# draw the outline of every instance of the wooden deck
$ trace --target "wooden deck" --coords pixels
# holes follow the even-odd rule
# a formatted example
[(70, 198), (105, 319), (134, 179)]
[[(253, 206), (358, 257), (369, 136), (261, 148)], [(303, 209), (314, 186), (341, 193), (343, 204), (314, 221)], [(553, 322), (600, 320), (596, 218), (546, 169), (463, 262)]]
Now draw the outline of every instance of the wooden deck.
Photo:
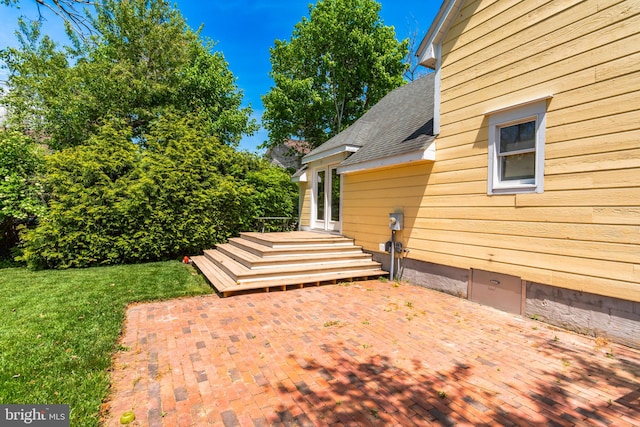
[(205, 250), (203, 255), (191, 257), (194, 264), (223, 297), (248, 291), (268, 291), (272, 289), (283, 290), (333, 283), (340, 281), (364, 280), (388, 275), (377, 262), (372, 261), (371, 255), (364, 253), (361, 247), (355, 246), (353, 240), (339, 235), (316, 232), (297, 231), (293, 232), (261, 233), (250, 232), (242, 233), (240, 237), (230, 239), (229, 243), (218, 245), (215, 249)]

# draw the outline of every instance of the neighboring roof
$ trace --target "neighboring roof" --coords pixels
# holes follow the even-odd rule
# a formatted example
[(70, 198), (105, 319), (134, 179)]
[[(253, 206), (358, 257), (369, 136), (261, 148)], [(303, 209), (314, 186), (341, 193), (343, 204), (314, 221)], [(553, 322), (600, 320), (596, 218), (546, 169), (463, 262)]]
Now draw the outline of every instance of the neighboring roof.
[(432, 69), (436, 69), (436, 46), (440, 44), (446, 32), (449, 28), (453, 20), (464, 3), (464, 0), (444, 0), (434, 20), (418, 48), (416, 55), (419, 57), (419, 63)]
[(288, 139), (290, 140), (288, 140), (284, 142), (284, 146), (300, 154), (304, 154), (305, 155), (309, 153), (310, 151), (310, 146), (308, 142), (300, 140)]
[(390, 160), (392, 164), (425, 159), (424, 154), (434, 140), (433, 131), (433, 115), (434, 75), (431, 73), (390, 92), (359, 119), (349, 127), (309, 153), (303, 159), (303, 163), (321, 159), (340, 152), (348, 151), (355, 152), (340, 164), (339, 171), (344, 172), (388, 165)]
[(293, 168), (298, 169), (301, 165), (301, 158), (310, 151), (309, 144), (304, 141), (290, 139), (274, 147), (270, 147), (267, 151), (266, 156), (270, 160), (272, 164), (286, 168)]

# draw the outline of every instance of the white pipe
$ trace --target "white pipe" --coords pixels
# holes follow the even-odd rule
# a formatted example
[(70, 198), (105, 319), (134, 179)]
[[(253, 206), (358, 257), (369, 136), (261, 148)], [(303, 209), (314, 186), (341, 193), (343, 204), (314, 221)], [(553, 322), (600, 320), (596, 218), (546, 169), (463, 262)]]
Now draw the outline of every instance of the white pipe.
[(390, 280), (394, 281), (394, 274), (395, 254), (395, 230), (392, 230), (391, 243), (391, 253), (390, 274)]

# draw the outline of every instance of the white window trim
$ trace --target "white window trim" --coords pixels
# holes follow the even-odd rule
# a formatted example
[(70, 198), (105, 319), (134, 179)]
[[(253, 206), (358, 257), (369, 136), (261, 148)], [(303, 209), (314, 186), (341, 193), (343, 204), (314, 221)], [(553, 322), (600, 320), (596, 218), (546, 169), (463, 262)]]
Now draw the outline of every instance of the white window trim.
[(442, 48), (440, 43), (435, 46), (436, 59), (436, 63), (434, 81), (433, 108), (433, 135), (440, 135), (440, 122), (441, 114), (440, 116), (441, 98), (441, 50)]
[[(489, 117), (488, 172), (488, 194), (542, 193), (544, 181), (544, 156), (546, 121), (547, 96), (543, 100), (538, 99), (529, 103), (520, 104), (510, 108), (502, 109), (487, 113)], [(517, 124), (535, 119), (536, 125), (535, 152), (535, 179), (513, 180), (502, 182), (499, 177), (499, 165), (497, 144), (499, 131), (501, 127)]]

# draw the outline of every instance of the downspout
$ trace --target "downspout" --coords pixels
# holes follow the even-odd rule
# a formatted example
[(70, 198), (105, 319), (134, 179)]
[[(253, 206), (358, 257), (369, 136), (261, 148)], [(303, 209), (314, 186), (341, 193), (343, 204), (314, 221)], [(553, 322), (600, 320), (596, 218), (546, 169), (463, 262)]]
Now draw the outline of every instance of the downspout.
[(391, 252), (390, 273), (390, 280), (394, 281), (395, 275), (394, 267), (395, 265), (395, 230), (392, 230), (391, 243), (391, 249), (390, 254)]

